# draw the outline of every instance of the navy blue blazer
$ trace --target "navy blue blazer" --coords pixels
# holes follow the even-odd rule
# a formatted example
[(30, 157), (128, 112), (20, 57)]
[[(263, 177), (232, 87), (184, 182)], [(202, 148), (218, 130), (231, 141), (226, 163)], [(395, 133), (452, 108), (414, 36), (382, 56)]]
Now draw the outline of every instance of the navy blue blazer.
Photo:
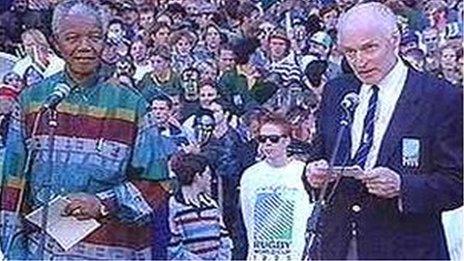
[[(399, 210), (399, 199), (382, 199), (368, 193), (361, 183), (351, 178), (342, 178), (333, 199), (322, 219), (324, 227), (322, 237), (322, 258), (327, 259), (345, 259), (352, 231), (352, 226), (356, 226), (357, 234), (358, 254), (360, 259), (449, 259), (441, 218), (441, 211), (457, 208), (463, 204), (463, 164), (462, 160), (463, 150), (463, 103), (462, 90), (429, 75), (408, 69), (407, 79), (382, 142), (376, 166), (388, 167), (401, 175), (401, 202), (403, 210)], [(361, 82), (352, 75), (345, 75), (328, 83), (325, 87), (318, 125), (318, 157), (330, 160), (343, 112), (339, 104), (346, 94), (353, 91), (359, 93)], [(350, 129), (343, 137), (339, 152), (336, 158), (336, 165), (345, 164), (351, 150)], [(412, 146), (420, 153), (415, 160), (416, 164), (404, 164), (404, 145), (407, 140), (418, 141), (419, 146)], [(355, 204), (359, 206), (358, 212), (352, 211)]]

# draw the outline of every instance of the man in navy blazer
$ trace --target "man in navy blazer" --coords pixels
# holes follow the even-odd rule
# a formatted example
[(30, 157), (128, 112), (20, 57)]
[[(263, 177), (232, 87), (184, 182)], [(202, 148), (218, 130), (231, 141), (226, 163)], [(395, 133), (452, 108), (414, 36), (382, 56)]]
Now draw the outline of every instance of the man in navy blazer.
[[(440, 80), (407, 67), (398, 56), (400, 34), (396, 25), (396, 17), (388, 7), (379, 3), (367, 3), (355, 6), (339, 18), (338, 30), (339, 45), (355, 74), (345, 75), (328, 83), (325, 87), (318, 125), (318, 158), (307, 165), (306, 177), (309, 184), (316, 192), (325, 182), (329, 183), (329, 190), (336, 187), (334, 195), (322, 215), (321, 259), (449, 259), (440, 212), (462, 206), (463, 162), (462, 91)], [(341, 126), (339, 121), (347, 114), (340, 105), (346, 94), (354, 92), (359, 98), (359, 103), (350, 116), (353, 120), (342, 136), (341, 144), (335, 159), (335, 166), (358, 165), (364, 170), (354, 178), (344, 177), (334, 183), (335, 178), (328, 174), (328, 161), (334, 152), (337, 134)]]

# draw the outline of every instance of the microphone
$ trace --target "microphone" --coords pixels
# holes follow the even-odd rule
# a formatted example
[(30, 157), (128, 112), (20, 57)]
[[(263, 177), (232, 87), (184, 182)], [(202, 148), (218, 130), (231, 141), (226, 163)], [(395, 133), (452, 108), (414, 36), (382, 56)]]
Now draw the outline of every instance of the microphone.
[[(319, 196), (312, 211), (311, 215), (307, 223), (305, 249), (303, 255), (303, 260), (316, 260), (320, 259), (322, 242), (321, 239), (322, 220), (321, 216), (326, 209), (326, 205), (330, 200), (339, 183), (339, 178), (335, 183), (328, 195), (326, 190), (330, 187), (328, 182), (324, 183), (323, 187), (319, 190)], [(329, 170), (332, 170), (337, 158), (344, 134), (348, 130), (352, 120), (352, 113), (359, 103), (359, 98), (358, 94), (354, 92), (350, 92), (344, 96), (340, 104), (345, 112), (340, 122), (340, 127), (338, 130), (333, 150), (330, 157), (329, 166)], [(343, 156), (345, 157), (343, 165), (345, 167), (347, 156)]]
[(358, 105), (360, 101), (359, 99), (359, 95), (358, 94), (354, 92), (350, 92), (344, 96), (342, 101), (340, 104), (342, 108), (343, 108), (345, 112), (341, 119), (340, 124), (343, 125), (348, 126), (346, 125), (352, 124), (351, 123), (353, 119), (352, 115), (355, 109)]
[(346, 94), (343, 99), (341, 103), (341, 106), (347, 111), (352, 112), (358, 105), (360, 101), (359, 99), (359, 95), (358, 94), (354, 92), (349, 92), (351, 93)]
[(54, 90), (48, 97), (45, 101), (42, 107), (42, 108), (46, 110), (51, 109), (55, 109), (58, 104), (66, 97), (68, 96), (72, 88), (68, 85), (63, 83), (59, 83), (55, 86)]

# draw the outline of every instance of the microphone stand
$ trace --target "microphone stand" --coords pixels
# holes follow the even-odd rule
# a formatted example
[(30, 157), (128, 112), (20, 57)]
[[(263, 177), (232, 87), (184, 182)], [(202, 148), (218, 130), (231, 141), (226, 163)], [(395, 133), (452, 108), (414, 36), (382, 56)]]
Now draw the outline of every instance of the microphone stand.
[[(318, 198), (314, 205), (313, 209), (307, 223), (307, 227), (305, 239), (305, 245), (302, 260), (321, 260), (322, 258), (321, 248), (322, 242), (322, 230), (324, 226), (321, 218), (323, 213), (327, 207), (327, 205), (330, 201), (330, 198), (326, 198), (327, 191), (329, 186), (330, 180), (326, 180), (320, 190)], [(343, 136), (348, 129), (352, 122), (352, 110), (349, 108), (345, 108), (345, 115), (341, 120), (336, 139), (335, 145), (329, 163), (328, 171), (332, 176), (333, 169)], [(336, 188), (341, 177), (341, 176), (336, 177), (336, 181), (329, 195), (332, 195)], [(345, 158), (343, 166), (347, 163)]]
[(43, 186), (45, 190), (45, 196), (43, 200), (44, 204), (41, 219), (41, 229), (42, 227), (41, 235), (39, 243), (38, 254), (40, 260), (45, 260), (45, 245), (47, 236), (46, 234), (48, 223), (48, 216), (49, 208), (52, 186), (52, 178), (54, 166), (53, 161), (54, 150), (55, 136), (56, 129), (58, 125), (57, 118), (57, 112), (53, 108), (49, 108), (45, 110), (48, 112), (48, 144), (49, 149), (47, 166), (47, 170)]

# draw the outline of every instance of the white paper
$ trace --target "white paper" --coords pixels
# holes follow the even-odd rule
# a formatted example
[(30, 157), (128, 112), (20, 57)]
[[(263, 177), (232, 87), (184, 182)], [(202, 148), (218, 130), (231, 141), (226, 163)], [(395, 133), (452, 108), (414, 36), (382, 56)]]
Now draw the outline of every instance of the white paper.
[(332, 175), (336, 177), (336, 176), (351, 177), (355, 177), (360, 175), (363, 174), (363, 170), (358, 166), (334, 166), (331, 171)]
[[(99, 227), (101, 224), (94, 219), (85, 220), (81, 221), (72, 216), (61, 216), (65, 207), (70, 201), (62, 196), (58, 196), (49, 203), (48, 214), (47, 227), (46, 231), (53, 239), (57, 241), (62, 248), (66, 251), (83, 239)], [(40, 207), (26, 216), (26, 219), (36, 225), (42, 228), (42, 219), (43, 207)]]

